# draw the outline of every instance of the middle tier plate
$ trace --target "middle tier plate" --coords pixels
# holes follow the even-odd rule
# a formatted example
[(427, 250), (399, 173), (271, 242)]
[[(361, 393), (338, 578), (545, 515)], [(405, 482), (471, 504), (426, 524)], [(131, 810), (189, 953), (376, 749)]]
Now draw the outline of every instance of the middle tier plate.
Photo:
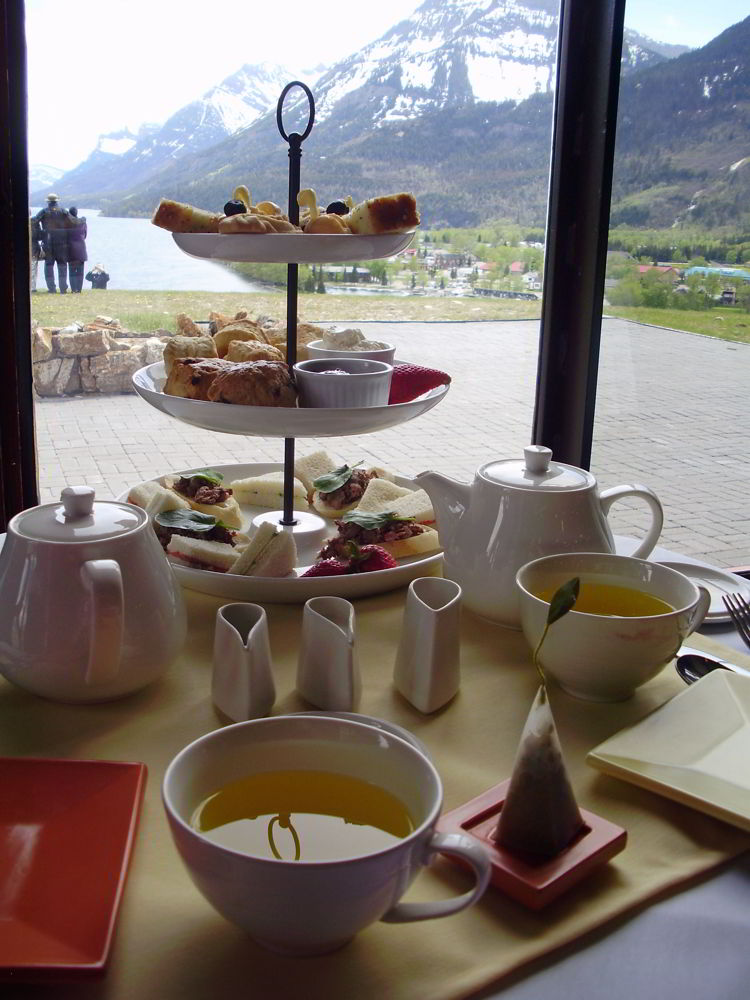
[(249, 406), (187, 399), (166, 394), (162, 390), (166, 380), (163, 362), (158, 362), (139, 369), (133, 376), (133, 387), (141, 397), (160, 411), (188, 424), (210, 430), (252, 436), (285, 438), (349, 436), (382, 430), (419, 417), (441, 401), (449, 389), (449, 385), (442, 385), (409, 402), (382, 406), (349, 408), (279, 407)]

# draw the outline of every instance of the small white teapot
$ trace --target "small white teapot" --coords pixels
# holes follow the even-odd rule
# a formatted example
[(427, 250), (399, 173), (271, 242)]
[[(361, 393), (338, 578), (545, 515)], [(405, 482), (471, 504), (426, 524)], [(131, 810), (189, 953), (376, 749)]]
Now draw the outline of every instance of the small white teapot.
[(186, 633), (186, 615), (180, 587), (143, 510), (127, 503), (96, 500), (92, 487), (65, 487), (59, 503), (46, 504), (20, 512), (10, 521), (0, 557), (0, 673), (16, 685), (44, 697), (65, 702), (93, 702), (113, 699), (137, 690), (160, 677), (183, 646)]
[(524, 448), (524, 460), (492, 461), (478, 468), (472, 485), (458, 482), (435, 472), (423, 472), (413, 480), (428, 493), (436, 514), (437, 526), (444, 551), (444, 575), (462, 586), (464, 606), (478, 614), (512, 628), (520, 628), (520, 611), (515, 581), (516, 571), (528, 561), (547, 555), (569, 552), (615, 552), (615, 545), (606, 515), (613, 502), (627, 496), (640, 497), (650, 506), (652, 518), (647, 535), (632, 555), (644, 559), (656, 545), (663, 525), (663, 509), (658, 497), (647, 487), (638, 484), (618, 486), (599, 492), (594, 475), (574, 466), (553, 462), (551, 449), (534, 445)]

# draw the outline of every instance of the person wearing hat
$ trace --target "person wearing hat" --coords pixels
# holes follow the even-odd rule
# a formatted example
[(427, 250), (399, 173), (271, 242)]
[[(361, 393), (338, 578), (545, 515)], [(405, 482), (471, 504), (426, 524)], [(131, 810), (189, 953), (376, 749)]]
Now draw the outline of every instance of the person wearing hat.
[(98, 290), (96, 289), (106, 290), (108, 281), (110, 280), (110, 276), (104, 270), (100, 264), (96, 264), (85, 276), (86, 280), (92, 282), (92, 290)]
[(60, 206), (57, 194), (51, 193), (46, 197), (47, 205), (33, 218), (41, 224), (45, 257), (45, 266), (44, 271), (48, 292), (55, 293), (55, 263), (57, 265), (59, 290), (61, 294), (67, 293), (68, 281), (68, 240), (66, 231), (70, 223), (70, 217), (67, 211)]
[(70, 227), (67, 231), (67, 251), (70, 287), (72, 293), (80, 293), (82, 289), (84, 264), (87, 259), (86, 244), (87, 226), (85, 217), (78, 218), (78, 209), (74, 206), (69, 207)]

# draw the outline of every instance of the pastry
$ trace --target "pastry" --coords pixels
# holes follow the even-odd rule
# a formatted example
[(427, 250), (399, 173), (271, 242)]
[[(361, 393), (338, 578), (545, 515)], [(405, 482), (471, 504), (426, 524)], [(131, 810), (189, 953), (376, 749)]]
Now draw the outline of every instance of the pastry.
[(176, 317), (177, 334), (181, 336), (190, 336), (195, 337), (204, 336), (205, 332), (188, 316), (184, 313), (180, 313)]
[(262, 343), (266, 342), (261, 328), (248, 319), (232, 320), (221, 328), (214, 336), (214, 341), (219, 358), (225, 356), (229, 345), (232, 341), (256, 341)]
[(214, 358), (218, 356), (213, 338), (209, 336), (176, 336), (171, 338), (166, 342), (163, 353), (165, 371), (168, 377), (172, 369), (174, 362), (179, 358)]
[(254, 340), (243, 341), (239, 340), (232, 340), (229, 344), (225, 358), (230, 361), (237, 362), (242, 362), (260, 360), (278, 361), (283, 362), (285, 358), (281, 350), (274, 346)]
[(217, 227), (217, 232), (225, 234), (263, 234), (273, 231), (269, 221), (255, 213), (251, 212), (239, 214), (224, 217)]
[(406, 193), (392, 195), (369, 199), (355, 206), (347, 215), (342, 217), (343, 221), (353, 233), (366, 235), (406, 231), (419, 225), (420, 219), (414, 195)]
[(191, 399), (204, 401), (208, 400), (208, 390), (212, 382), (221, 371), (232, 367), (232, 362), (227, 362), (219, 358), (194, 358), (179, 358), (174, 360), (163, 390), (165, 394)]
[(253, 361), (255, 362), (230, 363), (230, 367), (217, 375), (213, 380), (208, 392), (208, 397), (211, 401), (254, 406), (296, 406), (297, 395), (290, 370), (285, 363), (270, 361)]
[(222, 213), (215, 213), (196, 208), (190, 205), (167, 199), (161, 199), (151, 219), (152, 223), (171, 232), (192, 233), (219, 233), (219, 222), (223, 217)]
[(335, 214), (322, 214), (315, 219), (308, 222), (304, 228), (304, 232), (310, 234), (335, 234), (339, 235), (352, 233), (341, 217)]

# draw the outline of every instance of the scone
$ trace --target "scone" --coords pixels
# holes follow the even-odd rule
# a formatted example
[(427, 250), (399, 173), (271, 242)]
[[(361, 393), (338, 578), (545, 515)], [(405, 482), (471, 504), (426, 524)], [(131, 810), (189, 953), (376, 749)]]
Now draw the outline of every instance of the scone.
[(217, 352), (213, 338), (209, 336), (178, 336), (169, 339), (164, 348), (163, 355), (166, 375), (169, 375), (176, 360), (180, 358), (217, 358)]
[(276, 406), (295, 407), (297, 400), (297, 393), (289, 367), (284, 363), (269, 361), (255, 361), (240, 363), (230, 363), (231, 367), (215, 376), (208, 392), (208, 399), (212, 401), (251, 406)]
[(280, 349), (268, 344), (253, 340), (245, 341), (233, 340), (229, 343), (225, 359), (233, 362), (243, 362), (261, 360), (265, 360), (282, 362), (286, 359)]
[(163, 390), (165, 394), (191, 399), (204, 401), (208, 400), (208, 391), (213, 381), (221, 371), (233, 368), (233, 363), (225, 361), (219, 358), (179, 358), (174, 361)]
[(219, 329), (214, 336), (214, 341), (219, 358), (225, 356), (230, 342), (235, 341), (245, 341), (252, 340), (265, 343), (265, 338), (260, 328), (252, 321), (247, 319), (233, 321)]
[(176, 316), (177, 335), (184, 336), (189, 336), (196, 337), (205, 335), (205, 331), (200, 328), (187, 314), (181, 313)]

